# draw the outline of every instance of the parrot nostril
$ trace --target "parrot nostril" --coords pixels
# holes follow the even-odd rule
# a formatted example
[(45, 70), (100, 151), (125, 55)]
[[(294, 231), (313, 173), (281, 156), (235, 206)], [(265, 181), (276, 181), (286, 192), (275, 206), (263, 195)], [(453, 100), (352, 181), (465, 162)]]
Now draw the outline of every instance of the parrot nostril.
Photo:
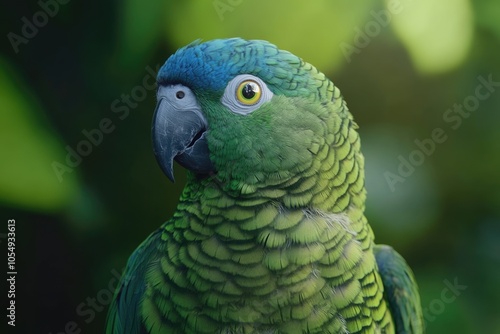
[(183, 99), (185, 97), (185, 93), (181, 90), (180, 90), (176, 92), (176, 97), (179, 99)]

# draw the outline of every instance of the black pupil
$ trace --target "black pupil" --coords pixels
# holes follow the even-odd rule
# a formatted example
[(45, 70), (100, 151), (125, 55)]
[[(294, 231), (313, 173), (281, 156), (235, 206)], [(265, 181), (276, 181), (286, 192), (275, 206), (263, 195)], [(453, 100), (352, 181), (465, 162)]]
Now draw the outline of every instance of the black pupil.
[(178, 91), (176, 92), (176, 96), (179, 100), (180, 99), (184, 98), (185, 94), (183, 91)]
[(244, 98), (248, 99), (252, 99), (256, 94), (256, 89), (255, 84), (251, 83), (247, 83), (243, 88), (242, 90), (242, 94)]

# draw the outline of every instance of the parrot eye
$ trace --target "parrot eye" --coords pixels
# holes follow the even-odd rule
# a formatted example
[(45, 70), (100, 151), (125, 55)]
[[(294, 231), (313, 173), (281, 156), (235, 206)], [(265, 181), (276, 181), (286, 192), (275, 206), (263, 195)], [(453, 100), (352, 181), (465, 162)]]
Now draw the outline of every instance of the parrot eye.
[(273, 93), (268, 88), (266, 84), (259, 78), (249, 74), (245, 74), (237, 76), (230, 81), (227, 86), (221, 100), (222, 104), (229, 108), (233, 112), (238, 114), (247, 115), (260, 107), (264, 103), (268, 101), (273, 97)]
[(242, 82), (238, 87), (236, 92), (236, 96), (239, 102), (246, 105), (252, 105), (258, 102), (261, 96), (261, 92), (260, 87), (256, 82), (251, 80), (247, 80)]

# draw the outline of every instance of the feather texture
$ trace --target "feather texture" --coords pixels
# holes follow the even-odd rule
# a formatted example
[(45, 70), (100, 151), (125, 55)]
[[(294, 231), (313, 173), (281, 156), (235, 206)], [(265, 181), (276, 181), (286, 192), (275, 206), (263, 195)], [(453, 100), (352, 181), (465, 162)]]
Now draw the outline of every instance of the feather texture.
[[(191, 172), (174, 215), (144, 242), (129, 260), (125, 277), (118, 290), (110, 310), (107, 333), (383, 333), (422, 333), (418, 293), (410, 270), (396, 252), (375, 246), (373, 233), (364, 215), (366, 192), (364, 186), (364, 164), (357, 127), (337, 87), (313, 66), (267, 42), (230, 39), (191, 44), (175, 53), (159, 71), (158, 83), (163, 86), (182, 85), (193, 91), (207, 124), (206, 139), (215, 173), (201, 176)], [(257, 76), (274, 95), (253, 112), (231, 112), (221, 102), (227, 83), (240, 74)]]

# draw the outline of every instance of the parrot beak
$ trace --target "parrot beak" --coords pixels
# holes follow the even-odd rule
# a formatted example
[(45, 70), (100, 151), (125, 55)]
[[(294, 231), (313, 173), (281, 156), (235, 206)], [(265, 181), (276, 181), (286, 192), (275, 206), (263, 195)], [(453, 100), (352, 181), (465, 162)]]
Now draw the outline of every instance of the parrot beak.
[[(153, 117), (152, 132), (153, 147), (156, 158), (162, 170), (171, 181), (174, 182), (173, 169), (173, 160), (177, 161), (181, 166), (198, 174), (208, 174), (215, 171), (214, 167), (211, 161), (206, 137), (207, 123), (201, 111), (200, 107), (191, 91), (187, 87), (180, 85), (161, 87), (158, 90), (158, 100), (155, 112)], [(183, 91), (182, 95), (178, 95), (179, 91)]]

